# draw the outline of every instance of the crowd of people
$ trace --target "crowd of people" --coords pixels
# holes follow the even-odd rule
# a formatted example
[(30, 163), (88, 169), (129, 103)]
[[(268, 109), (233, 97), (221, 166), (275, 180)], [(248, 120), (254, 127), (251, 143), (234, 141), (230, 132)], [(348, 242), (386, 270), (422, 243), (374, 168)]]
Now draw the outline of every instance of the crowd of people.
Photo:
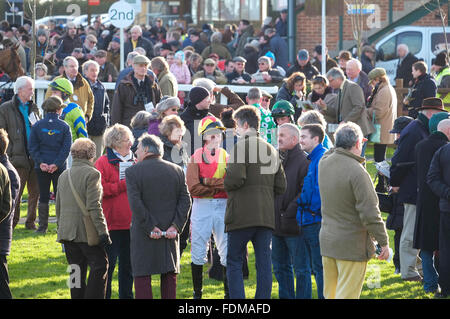
[[(318, 45), (311, 53), (300, 48), (294, 61), (288, 61), (286, 35), (287, 11), (283, 10), (275, 22), (266, 18), (258, 33), (247, 19), (219, 30), (206, 23), (202, 28), (165, 28), (160, 18), (151, 26), (132, 26), (127, 32), (124, 56), (120, 56), (118, 31), (99, 22), (82, 29), (69, 22), (64, 30), (54, 24), (37, 26), (37, 31), (1, 24), (4, 48), (19, 41), (24, 54), (21, 63), (26, 73), (35, 68), (36, 78), (50, 81), (41, 110), (33, 101), (35, 80), (26, 75), (15, 79), (13, 96), (0, 105), (0, 271), (0, 298), (11, 298), (7, 265), (14, 228), (18, 225), (24, 187), (28, 189), (28, 209), (24, 227), (44, 236), (48, 230), (49, 206), (54, 199), (57, 219), (57, 241), (61, 243), (69, 265), (80, 269), (81, 286), (70, 287), (71, 298), (111, 298), (111, 282), (118, 262), (119, 299), (152, 298), (151, 276), (161, 275), (161, 298), (175, 298), (181, 256), (190, 242), (193, 299), (202, 299), (204, 266), (209, 260), (217, 271), (209, 276), (223, 281), (224, 298), (245, 298), (244, 280), (249, 277), (247, 242), (253, 243), (257, 275), (256, 298), (271, 298), (273, 272), (279, 286), (278, 298), (312, 298), (312, 274), (316, 282), (318, 298), (360, 298), (368, 261), (376, 255), (381, 261), (391, 258), (387, 228), (395, 231), (394, 268), (404, 281), (422, 281), (424, 290), (442, 297), (450, 294), (450, 224), (448, 160), (450, 120), (444, 106), (449, 97), (438, 94), (437, 88), (447, 88), (450, 82), (448, 54), (438, 53), (429, 73), (427, 65), (410, 54), (405, 43), (397, 46), (399, 61), (397, 75), (411, 90), (402, 102), (407, 116), (397, 117), (397, 95), (384, 69), (373, 67), (374, 49), (366, 44), (359, 59), (346, 50), (333, 59)], [(377, 166), (387, 165), (386, 152), (388, 145), (397, 144), (390, 168), (377, 170), (375, 186), (367, 170), (365, 156), (370, 141)], [(36, 36), (36, 65), (30, 65), (29, 36)], [(389, 200), (388, 218), (385, 224), (380, 212), (381, 198)], [(227, 85), (248, 85), (248, 94), (234, 93)], [(274, 96), (263, 89), (267, 84), (280, 86)], [(115, 91), (106, 91), (104, 82), (116, 82)], [(178, 84), (191, 84), (188, 92), (179, 89)], [(326, 74), (320, 73), (322, 63), (326, 63)], [(120, 59), (124, 59), (126, 68), (120, 70)], [(220, 95), (226, 96), (227, 104), (221, 104)]]

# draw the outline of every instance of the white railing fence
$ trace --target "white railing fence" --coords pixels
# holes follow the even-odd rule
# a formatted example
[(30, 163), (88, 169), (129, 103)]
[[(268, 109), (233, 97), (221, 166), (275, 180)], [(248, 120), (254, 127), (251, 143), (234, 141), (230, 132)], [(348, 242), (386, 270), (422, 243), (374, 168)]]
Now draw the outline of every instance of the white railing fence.
[[(36, 103), (42, 112), (41, 106), (44, 100), (45, 93), (48, 88), (50, 81), (40, 80), (35, 80), (36, 98)], [(218, 85), (218, 87), (228, 87), (232, 91), (236, 93), (242, 93), (247, 94), (250, 89), (258, 86), (240, 85)], [(260, 90), (264, 90), (269, 93), (273, 95), (277, 93), (280, 87), (276, 86), (259, 86)], [(193, 86), (189, 84), (178, 84), (178, 91), (189, 92)], [(116, 83), (114, 82), (105, 82), (101, 84), (103, 84), (108, 91), (113, 90), (114, 92)], [(5, 82), (0, 82), (0, 88), (5, 89), (9, 88), (13, 89), (14, 83), (12, 82), (8, 83), (2, 87)], [(220, 102), (222, 104), (227, 104), (227, 98), (221, 93)]]

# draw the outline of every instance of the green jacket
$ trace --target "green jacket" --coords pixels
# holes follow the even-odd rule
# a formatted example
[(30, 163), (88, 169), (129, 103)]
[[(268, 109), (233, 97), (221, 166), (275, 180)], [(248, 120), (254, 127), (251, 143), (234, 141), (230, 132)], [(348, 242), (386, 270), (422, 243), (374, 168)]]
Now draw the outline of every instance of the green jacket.
[(285, 192), (287, 185), (285, 174), (279, 155), (275, 148), (266, 142), (261, 138), (253, 134), (240, 138), (234, 147), (227, 165), (224, 186), (228, 194), (225, 222), (226, 232), (251, 227), (264, 227), (275, 230), (274, 200), (275, 196), (283, 194)]
[[(11, 162), (15, 168), (31, 169), (35, 166), (28, 152), (27, 145), (26, 130), (23, 116), (19, 109), (20, 102), (16, 94), (12, 99), (0, 105), (0, 128), (3, 128), (7, 131), (9, 139), (9, 144), (7, 150), (7, 154)], [(30, 121), (31, 126), (40, 119), (40, 115), (39, 110), (36, 104), (30, 103), (28, 120)]]
[(103, 191), (100, 172), (95, 168), (93, 163), (87, 160), (73, 159), (72, 168), (64, 171), (59, 178), (56, 201), (57, 233), (57, 242), (70, 241), (82, 243), (87, 243), (87, 236), (82, 212), (77, 203), (70, 186), (68, 178), (68, 173), (70, 172), (74, 186), (79, 196), (84, 203), (99, 235), (108, 234), (107, 224), (102, 209), (102, 201)]
[(158, 78), (158, 82), (162, 95), (162, 96), (166, 96), (177, 97), (178, 95), (178, 84), (176, 79), (174, 75), (169, 71), (164, 71), (160, 73), (159, 73), (157, 77)]
[(72, 136), (72, 141), (74, 141), (78, 138), (88, 137), (85, 118), (84, 119), (84, 114), (80, 107), (75, 103), (69, 103), (63, 110), (61, 117), (70, 127)]
[(371, 237), (378, 241), (381, 246), (385, 246), (389, 242), (387, 232), (378, 205), (378, 199), (370, 176), (363, 165), (365, 159), (342, 148), (335, 148), (325, 153), (319, 163), (318, 179), (321, 198), (322, 223), (320, 233), (320, 245), (321, 255), (340, 260), (357, 261), (367, 261), (373, 256), (375, 249)]

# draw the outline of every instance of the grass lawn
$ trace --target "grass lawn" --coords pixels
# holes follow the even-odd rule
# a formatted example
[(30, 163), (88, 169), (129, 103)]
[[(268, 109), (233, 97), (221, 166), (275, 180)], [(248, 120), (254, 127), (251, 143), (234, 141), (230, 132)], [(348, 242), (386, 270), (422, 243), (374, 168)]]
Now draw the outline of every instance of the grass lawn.
[[(56, 224), (50, 224), (48, 233), (44, 235), (35, 235), (33, 231), (26, 230), (23, 224), (19, 224), (14, 231), (11, 253), (8, 259), (11, 291), (15, 299), (67, 299), (71, 297), (67, 284), (68, 275), (66, 259), (60, 244), (56, 242)], [(432, 298), (433, 294), (426, 294), (423, 290), (421, 284), (416, 282), (403, 282), (399, 275), (394, 275), (394, 264), (372, 259), (368, 265), (366, 279), (361, 296), (364, 299), (423, 299)], [(192, 287), (189, 245), (182, 257), (181, 266), (181, 273), (178, 277), (177, 292), (177, 297), (181, 299), (192, 299)], [(207, 271), (209, 264), (204, 267), (204, 279), (203, 298), (208, 299), (223, 299), (223, 283), (208, 278)], [(254, 263), (253, 247), (249, 243), (249, 262), (250, 274), (249, 279), (245, 281), (246, 294), (247, 298), (253, 298), (256, 290), (256, 274)], [(366, 155), (368, 159), (367, 169), (373, 177), (376, 171), (373, 163), (373, 148), (369, 145)], [(155, 276), (152, 280), (154, 298), (160, 298), (159, 285), (159, 276)], [(118, 298), (117, 267), (116, 267), (112, 289), (112, 298)], [(278, 298), (278, 284), (273, 275), (272, 298)], [(389, 230), (390, 247), (394, 248), (393, 232)], [(26, 216), (26, 203), (22, 203), (21, 212), (22, 217)], [(313, 281), (313, 298), (317, 298), (314, 278)], [(393, 149), (388, 149), (387, 158), (392, 158)], [(54, 205), (51, 205), (50, 216), (55, 216)], [(388, 217), (383, 213), (384, 218)]]

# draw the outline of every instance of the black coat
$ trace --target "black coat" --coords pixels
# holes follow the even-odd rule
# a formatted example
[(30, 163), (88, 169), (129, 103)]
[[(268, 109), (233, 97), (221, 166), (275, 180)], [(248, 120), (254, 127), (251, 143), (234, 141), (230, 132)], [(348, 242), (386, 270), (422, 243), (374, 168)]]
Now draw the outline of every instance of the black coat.
[(200, 120), (209, 115), (213, 115), (207, 110), (199, 110), (189, 102), (188, 105), (180, 116), (180, 117), (184, 122), (186, 129), (186, 134), (190, 133), (190, 138), (186, 138), (186, 142), (191, 144), (187, 146), (187, 151), (191, 153), (188, 154), (189, 158), (194, 152), (198, 148), (202, 146), (202, 141), (198, 134), (198, 127)]
[(395, 80), (396, 79), (403, 79), (403, 86), (406, 87), (410, 87), (409, 83), (412, 79), (413, 81), (412, 70), (412, 65), (416, 62), (420, 60), (409, 52), (405, 57), (401, 63), (398, 63)]
[(258, 63), (259, 51), (255, 48), (252, 46), (248, 46), (244, 48), (244, 55), (243, 57), (248, 61), (245, 65), (245, 72), (252, 74), (256, 73), (258, 70)]
[[(155, 56), (154, 53), (154, 49), (153, 45), (151, 41), (141, 36), (138, 39), (136, 47), (141, 47), (146, 51), (146, 55), (150, 60)], [(126, 60), (129, 53), (133, 51), (133, 46), (130, 38), (124, 45), (124, 56), (123, 58), (126, 65)]]
[(310, 80), (317, 75), (321, 74), (320, 73), (316, 67), (312, 65), (310, 61), (303, 67), (301, 67), (298, 63), (298, 61), (295, 61), (295, 64), (288, 69), (286, 73), (286, 77), (288, 77), (293, 74), (291, 73), (298, 72), (302, 72), (306, 76), (307, 80)]
[(391, 230), (400, 231), (402, 230), (403, 226), (404, 207), (403, 203), (399, 201), (399, 199), (398, 194), (392, 194), (393, 198), (393, 206), (392, 210), (388, 216), (386, 220), (386, 228)]
[(94, 136), (99, 136), (103, 135), (109, 122), (109, 105), (110, 101), (105, 88), (101, 82), (98, 81), (92, 85), (89, 81), (94, 97), (94, 108), (92, 114), (91, 120), (87, 124), (88, 134)]
[(415, 148), (417, 143), (429, 136), (428, 123), (428, 119), (423, 114), (419, 114), (419, 118), (413, 121), (406, 126), (401, 133), (397, 148), (392, 159), (392, 165), (390, 169), (390, 182), (391, 186), (401, 187), (398, 194), (400, 202), (416, 205), (417, 193), (417, 169), (415, 163)]
[(12, 202), (11, 205), (10, 213), (0, 224), (0, 255), (9, 255), (11, 246), (13, 229), (12, 229), (14, 213), (15, 208), (15, 204), (19, 194), (20, 184), (20, 178), (16, 170), (13, 166), (9, 161), (7, 155), (0, 155), (0, 163), (7, 169), (10, 181), (11, 197)]
[(300, 196), (302, 190), (304, 177), (307, 175), (309, 163), (310, 162), (303, 151), (301, 149), (299, 144), (294, 149), (287, 151), (285, 156), (282, 160), (282, 164), (285, 171), (287, 182), (287, 188), (284, 194), (275, 197), (275, 229), (274, 234), (280, 236), (295, 236), (300, 234), (296, 218), (298, 206), (297, 200)]
[(447, 137), (442, 132), (434, 132), (427, 138), (418, 143), (415, 149), (415, 153), (417, 172), (417, 180), (418, 190), (416, 216), (413, 247), (417, 249), (421, 249), (429, 251), (439, 250), (439, 217), (440, 213), (439, 206), (439, 197), (433, 193), (426, 181), (426, 177), (434, 154), (439, 148), (448, 143)]
[(442, 212), (450, 213), (450, 165), (447, 164), (450, 163), (450, 144), (447, 144), (439, 149), (434, 155), (428, 172), (427, 178), (427, 182), (430, 187), (434, 193), (440, 197), (439, 207)]
[(424, 74), (417, 78), (413, 86), (409, 104), (410, 107), (418, 108), (422, 106), (423, 99), (431, 97), (436, 97), (437, 90), (437, 86), (435, 81), (433, 77), (428, 74)]

